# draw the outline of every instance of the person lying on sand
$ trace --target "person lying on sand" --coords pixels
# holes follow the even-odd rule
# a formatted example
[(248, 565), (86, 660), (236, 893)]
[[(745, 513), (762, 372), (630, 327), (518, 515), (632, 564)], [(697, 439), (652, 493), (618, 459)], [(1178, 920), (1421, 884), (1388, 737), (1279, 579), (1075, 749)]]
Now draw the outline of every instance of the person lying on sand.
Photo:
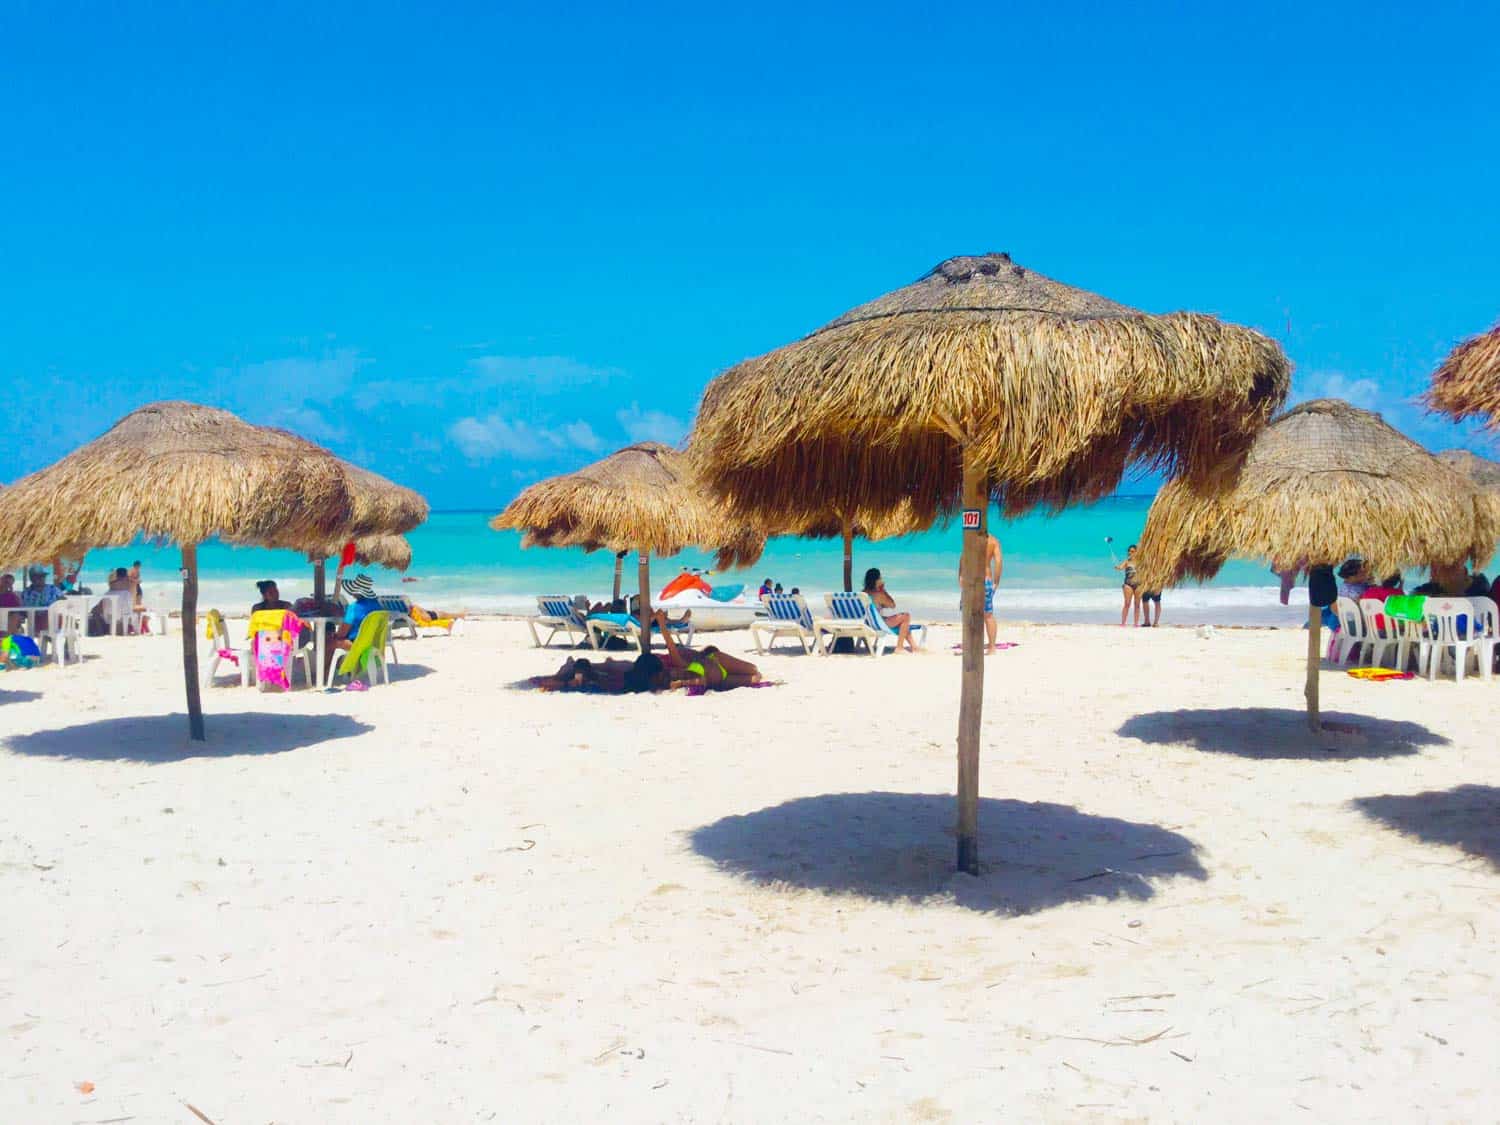
[[(667, 650), (664, 655), (645, 652), (632, 661), (611, 659), (595, 661), (584, 658), (568, 659), (553, 675), (534, 677), (531, 685), (545, 691), (585, 691), (609, 694), (621, 694), (662, 691), (680, 687), (699, 687), (709, 690), (725, 690), (758, 684), (761, 678), (756, 665), (731, 656), (711, 645), (700, 650), (678, 645), (669, 632), (664, 632)], [(652, 615), (658, 624), (665, 624), (666, 616), (662, 610)]]
[(657, 610), (653, 615), (653, 621), (660, 630), (666, 646), (666, 655), (660, 659), (671, 687), (702, 685), (713, 690), (728, 690), (735, 687), (749, 686), (759, 682), (761, 674), (754, 664), (731, 656), (711, 645), (701, 650), (697, 650), (678, 645), (667, 627), (668, 619), (665, 611)]

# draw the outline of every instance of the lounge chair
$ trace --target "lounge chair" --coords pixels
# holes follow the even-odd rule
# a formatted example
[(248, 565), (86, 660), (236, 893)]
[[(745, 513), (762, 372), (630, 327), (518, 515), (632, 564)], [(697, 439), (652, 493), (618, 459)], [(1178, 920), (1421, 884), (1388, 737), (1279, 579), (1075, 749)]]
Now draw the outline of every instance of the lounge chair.
[(802, 595), (768, 594), (761, 599), (766, 609), (766, 617), (755, 621), (750, 628), (756, 653), (771, 652), (776, 638), (789, 636), (798, 639), (805, 654), (814, 651), (817, 644), (817, 633), (814, 628), (812, 615)]
[[(601, 649), (611, 638), (618, 637), (634, 642), (645, 652), (649, 642), (643, 642), (641, 625), (636, 616), (622, 613), (593, 613), (585, 619), (591, 645), (596, 649)], [(668, 621), (668, 627), (680, 642), (689, 646), (693, 643), (694, 630), (691, 619), (679, 621)]]
[[(557, 632), (561, 631), (566, 633), (571, 647), (581, 641), (589, 641), (595, 648), (599, 647), (584, 616), (563, 595), (544, 595), (537, 598), (538, 613), (527, 620), (536, 647), (547, 647)], [(546, 640), (541, 639), (539, 629), (549, 629)], [(576, 633), (579, 640), (574, 639)]]
[[(824, 651), (831, 651), (833, 641), (840, 637), (850, 637), (858, 643), (864, 643), (871, 655), (877, 655), (885, 648), (895, 649), (899, 634), (885, 622), (869, 595), (862, 592), (845, 592), (825, 594), (828, 615), (812, 622), (819, 642), (824, 634), (828, 634), (829, 641)], [(926, 647), (926, 626), (914, 623), (908, 626), (916, 644)]]
[(382, 610), (390, 613), (392, 633), (393, 637), (398, 629), (408, 630), (408, 639), (418, 638), (417, 625), (413, 616), (413, 605), (407, 597), (399, 595), (378, 595), (376, 599)]
[(389, 670), (384, 654), (390, 643), (390, 615), (385, 611), (373, 611), (365, 617), (348, 650), (330, 676), (331, 687), (341, 675), (351, 677), (363, 673), (368, 683), (373, 686), (377, 669), (386, 685), (390, 683)]

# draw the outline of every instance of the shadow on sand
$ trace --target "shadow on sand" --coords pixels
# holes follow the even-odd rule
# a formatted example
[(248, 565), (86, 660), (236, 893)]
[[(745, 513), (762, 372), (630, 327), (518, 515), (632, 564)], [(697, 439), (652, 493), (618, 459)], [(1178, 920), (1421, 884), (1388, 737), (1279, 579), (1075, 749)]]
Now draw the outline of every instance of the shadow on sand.
[(1264, 760), (1352, 760), (1375, 759), (1416, 754), (1422, 746), (1448, 745), (1449, 739), (1416, 723), (1337, 713), (1323, 713), (1324, 732), (1314, 735), (1308, 728), (1304, 711), (1280, 708), (1230, 708), (1146, 713), (1129, 718), (1117, 731), (1120, 736), (1155, 745), (1189, 744), (1200, 751)]
[(1351, 803), (1365, 815), (1382, 822), (1404, 834), (1427, 842), (1457, 847), (1469, 855), (1485, 859), (1500, 871), (1500, 787), (1469, 784), (1446, 790), (1407, 795), (1386, 795), (1358, 798)]
[(1154, 880), (1176, 877), (1206, 878), (1192, 840), (1157, 826), (1086, 814), (1062, 805), (987, 798), (979, 801), (981, 873), (977, 878), (954, 873), (953, 795), (868, 792), (819, 795), (716, 821), (690, 832), (692, 848), (722, 869), (761, 885), (810, 889), (886, 902), (914, 902), (950, 896), (960, 907), (1002, 914), (1027, 914), (1071, 902), (1116, 899), (1144, 900), (1154, 896)]
[(206, 715), (207, 742), (191, 743), (185, 713), (111, 719), (12, 736), (4, 741), (4, 749), (23, 755), (87, 761), (122, 761), (161, 763), (204, 757), (226, 757), (282, 753), (364, 733), (374, 728), (347, 715), (307, 715), (254, 712)]
[(41, 692), (26, 690), (10, 690), (0, 689), (0, 706), (7, 704), (27, 702), (41, 698)]

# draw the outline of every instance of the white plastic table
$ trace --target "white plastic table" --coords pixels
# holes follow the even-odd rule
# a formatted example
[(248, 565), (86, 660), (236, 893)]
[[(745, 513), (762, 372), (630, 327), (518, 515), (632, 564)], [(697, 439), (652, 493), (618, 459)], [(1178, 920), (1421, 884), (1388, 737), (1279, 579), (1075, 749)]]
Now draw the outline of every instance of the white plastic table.
[(340, 623), (343, 617), (326, 616), (300, 616), (299, 620), (304, 624), (312, 626), (314, 633), (314, 643), (313, 686), (320, 688), (324, 686), (324, 662), (326, 623)]

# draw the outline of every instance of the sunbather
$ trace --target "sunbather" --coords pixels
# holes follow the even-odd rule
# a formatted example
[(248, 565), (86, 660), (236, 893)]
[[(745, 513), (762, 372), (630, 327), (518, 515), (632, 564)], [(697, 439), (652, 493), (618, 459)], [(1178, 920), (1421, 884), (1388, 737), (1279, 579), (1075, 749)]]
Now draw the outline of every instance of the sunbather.
[(878, 568), (869, 568), (864, 577), (864, 593), (868, 594), (885, 623), (898, 636), (893, 652), (900, 652), (903, 642), (909, 652), (916, 653), (916, 647), (910, 632), (911, 616), (898, 608), (894, 599), (886, 589), (884, 581)]
[(712, 690), (728, 690), (735, 687), (749, 686), (759, 682), (761, 674), (754, 664), (731, 656), (711, 645), (699, 650), (678, 645), (667, 627), (667, 614), (658, 609), (652, 616), (666, 643), (666, 655), (661, 658), (670, 687), (701, 685)]
[(654, 619), (663, 632), (666, 648), (665, 655), (647, 652), (631, 661), (609, 659), (598, 661), (581, 658), (569, 659), (551, 676), (534, 677), (530, 682), (536, 687), (550, 691), (588, 691), (615, 694), (663, 691), (678, 687), (698, 687), (719, 691), (754, 685), (760, 681), (760, 673), (755, 665), (731, 656), (712, 645), (700, 650), (678, 645), (669, 630), (665, 630), (666, 614), (657, 610)]

